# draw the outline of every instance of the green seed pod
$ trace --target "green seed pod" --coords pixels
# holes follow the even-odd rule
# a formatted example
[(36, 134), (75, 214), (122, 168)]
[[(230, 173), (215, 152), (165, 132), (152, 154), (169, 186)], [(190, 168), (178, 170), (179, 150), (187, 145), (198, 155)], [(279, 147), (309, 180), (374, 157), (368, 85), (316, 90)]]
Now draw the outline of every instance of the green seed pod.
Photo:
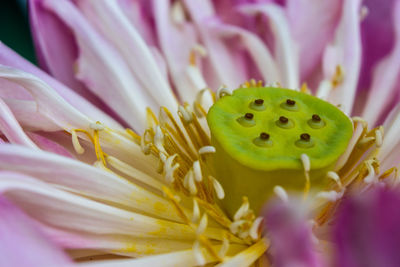
[(326, 173), (332, 169), (340, 155), (344, 152), (353, 133), (353, 126), (351, 120), (335, 106), (313, 96), (289, 89), (275, 88), (256, 87), (252, 88), (240, 88), (234, 91), (232, 95), (226, 96), (217, 101), (208, 112), (207, 118), (212, 137), (212, 144), (216, 149), (213, 159), (215, 175), (227, 193), (222, 205), (231, 216), (241, 204), (242, 196), (247, 196), (253, 209), (257, 212), (265, 201), (272, 194), (274, 186), (278, 185), (290, 190), (303, 190), (305, 182), (304, 171), (300, 158), (303, 153), (308, 155), (311, 165), (310, 176), (312, 188), (322, 188), (328, 184), (329, 180), (325, 178)]

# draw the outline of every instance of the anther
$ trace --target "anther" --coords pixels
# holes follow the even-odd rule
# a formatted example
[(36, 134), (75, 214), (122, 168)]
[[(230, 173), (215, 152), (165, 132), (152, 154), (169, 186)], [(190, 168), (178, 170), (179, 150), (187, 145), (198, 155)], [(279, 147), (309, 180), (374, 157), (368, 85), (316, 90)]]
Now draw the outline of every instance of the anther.
[(315, 114), (314, 113), (309, 121), (308, 119), (308, 124), (311, 128), (316, 129), (320, 129), (324, 127), (325, 126), (325, 122), (323, 121), (319, 115)]
[(249, 104), (249, 107), (254, 110), (257, 111), (264, 111), (266, 108), (264, 104), (264, 100), (260, 98), (258, 99), (256, 99)]
[(242, 126), (247, 127), (252, 127), (256, 125), (256, 123), (254, 119), (253, 121), (254, 115), (253, 113), (245, 113), (245, 115), (244, 116), (237, 119), (237, 120)]
[(286, 104), (290, 106), (294, 106), (296, 103), (294, 100), (288, 99), (286, 100)]
[(263, 132), (260, 134), (260, 139), (264, 140), (268, 140), (270, 137), (271, 136), (267, 133)]
[(305, 133), (304, 133), (300, 135), (300, 139), (304, 141), (310, 141), (310, 137), (311, 138), (309, 134)]
[(253, 120), (254, 115), (251, 113), (246, 113), (244, 117), (247, 119), (251, 120), (252, 118)]
[(320, 116), (316, 114), (313, 114), (312, 116), (312, 120), (315, 122), (320, 122), (321, 120)]
[(289, 119), (283, 116), (280, 116), (279, 119), (280, 122), (285, 124), (288, 123), (289, 120), (287, 120)]
[(314, 141), (312, 140), (310, 135), (306, 133), (304, 133), (300, 135), (300, 139), (295, 142), (296, 146), (298, 146), (300, 148), (310, 148), (314, 146)]
[(286, 110), (291, 111), (293, 112), (298, 111), (299, 108), (298, 105), (297, 105), (295, 100), (290, 99), (286, 99), (286, 101), (280, 104), (281, 108), (285, 109)]
[(253, 102), (257, 105), (262, 105), (264, 102), (264, 100), (262, 99), (257, 99)]
[(288, 118), (284, 116), (280, 116), (278, 120), (276, 121), (276, 125), (281, 128), (286, 129), (290, 129), (294, 127), (294, 123), (293, 121), (288, 119)]
[(267, 133), (263, 132), (261, 133), (260, 133), (259, 137), (255, 138), (253, 141), (254, 144), (260, 147), (271, 147), (273, 144), (272, 140), (270, 140), (270, 135)]

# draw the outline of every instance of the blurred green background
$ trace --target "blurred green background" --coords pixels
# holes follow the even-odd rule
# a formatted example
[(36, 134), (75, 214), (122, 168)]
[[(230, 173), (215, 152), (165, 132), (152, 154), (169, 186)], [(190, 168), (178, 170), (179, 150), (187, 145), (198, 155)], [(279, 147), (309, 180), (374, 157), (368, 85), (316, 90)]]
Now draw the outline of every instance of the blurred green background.
[(32, 41), (30, 33), (27, 11), (26, 0), (0, 0), (0, 41), (4, 43), (10, 47), (18, 53), (32, 62), (36, 63)]

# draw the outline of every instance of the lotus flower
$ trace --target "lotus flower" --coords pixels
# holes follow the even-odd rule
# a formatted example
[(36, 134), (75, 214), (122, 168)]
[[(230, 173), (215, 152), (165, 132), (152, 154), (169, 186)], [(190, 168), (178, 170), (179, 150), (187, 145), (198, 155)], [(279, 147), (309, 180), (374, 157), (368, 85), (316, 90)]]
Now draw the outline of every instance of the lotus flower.
[[(94, 260), (87, 265), (116, 266), (194, 266), (207, 264), (221, 266), (248, 266), (271, 262), (278, 266), (321, 266), (335, 258), (335, 246), (340, 247), (352, 232), (331, 229), (339, 216), (336, 211), (341, 200), (353, 194), (397, 184), (400, 107), (398, 103), (400, 63), (400, 1), (374, 1), (268, 0), (237, 1), (185, 0), (168, 1), (100, 0), (29, 0), (30, 19), (40, 70), (0, 43), (0, 185), (2, 214), (22, 222), (19, 226), (0, 219), (0, 231), (8, 234), (0, 244), (9, 248), (10, 253), (20, 253), (9, 264), (39, 266), (53, 265), (56, 258), (67, 265), (72, 264), (57, 247), (64, 250), (76, 262)], [(19, 231), (24, 231), (21, 242), (32, 254), (25, 257), (12, 242), (20, 241)], [(359, 260), (338, 255), (339, 262)], [(295, 244), (305, 244), (301, 250), (295, 250)], [(335, 232), (341, 239), (332, 238)], [(275, 194), (281, 201), (273, 201)]]

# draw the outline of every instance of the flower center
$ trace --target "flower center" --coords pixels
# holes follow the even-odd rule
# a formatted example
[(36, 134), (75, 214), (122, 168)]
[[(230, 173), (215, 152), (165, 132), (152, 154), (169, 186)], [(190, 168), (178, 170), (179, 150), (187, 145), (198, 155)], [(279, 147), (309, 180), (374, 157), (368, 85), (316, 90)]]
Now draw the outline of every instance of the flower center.
[[(209, 111), (207, 118), (212, 137), (212, 144), (216, 149), (213, 159), (213, 164), (215, 175), (226, 191), (226, 196), (222, 204), (231, 216), (244, 197), (248, 197), (251, 205), (257, 212), (265, 201), (271, 194), (275, 185), (294, 190), (302, 190), (306, 184), (305, 168), (309, 174), (311, 185), (315, 188), (322, 188), (329, 184), (325, 174), (331, 170), (339, 157), (345, 150), (353, 132), (353, 126), (351, 120), (336, 107), (324, 101), (310, 95), (287, 89), (263, 87), (253, 87), (249, 88), (240, 88), (234, 91), (232, 95), (226, 95), (216, 102)], [(304, 156), (309, 160), (309, 165), (304, 163)]]

